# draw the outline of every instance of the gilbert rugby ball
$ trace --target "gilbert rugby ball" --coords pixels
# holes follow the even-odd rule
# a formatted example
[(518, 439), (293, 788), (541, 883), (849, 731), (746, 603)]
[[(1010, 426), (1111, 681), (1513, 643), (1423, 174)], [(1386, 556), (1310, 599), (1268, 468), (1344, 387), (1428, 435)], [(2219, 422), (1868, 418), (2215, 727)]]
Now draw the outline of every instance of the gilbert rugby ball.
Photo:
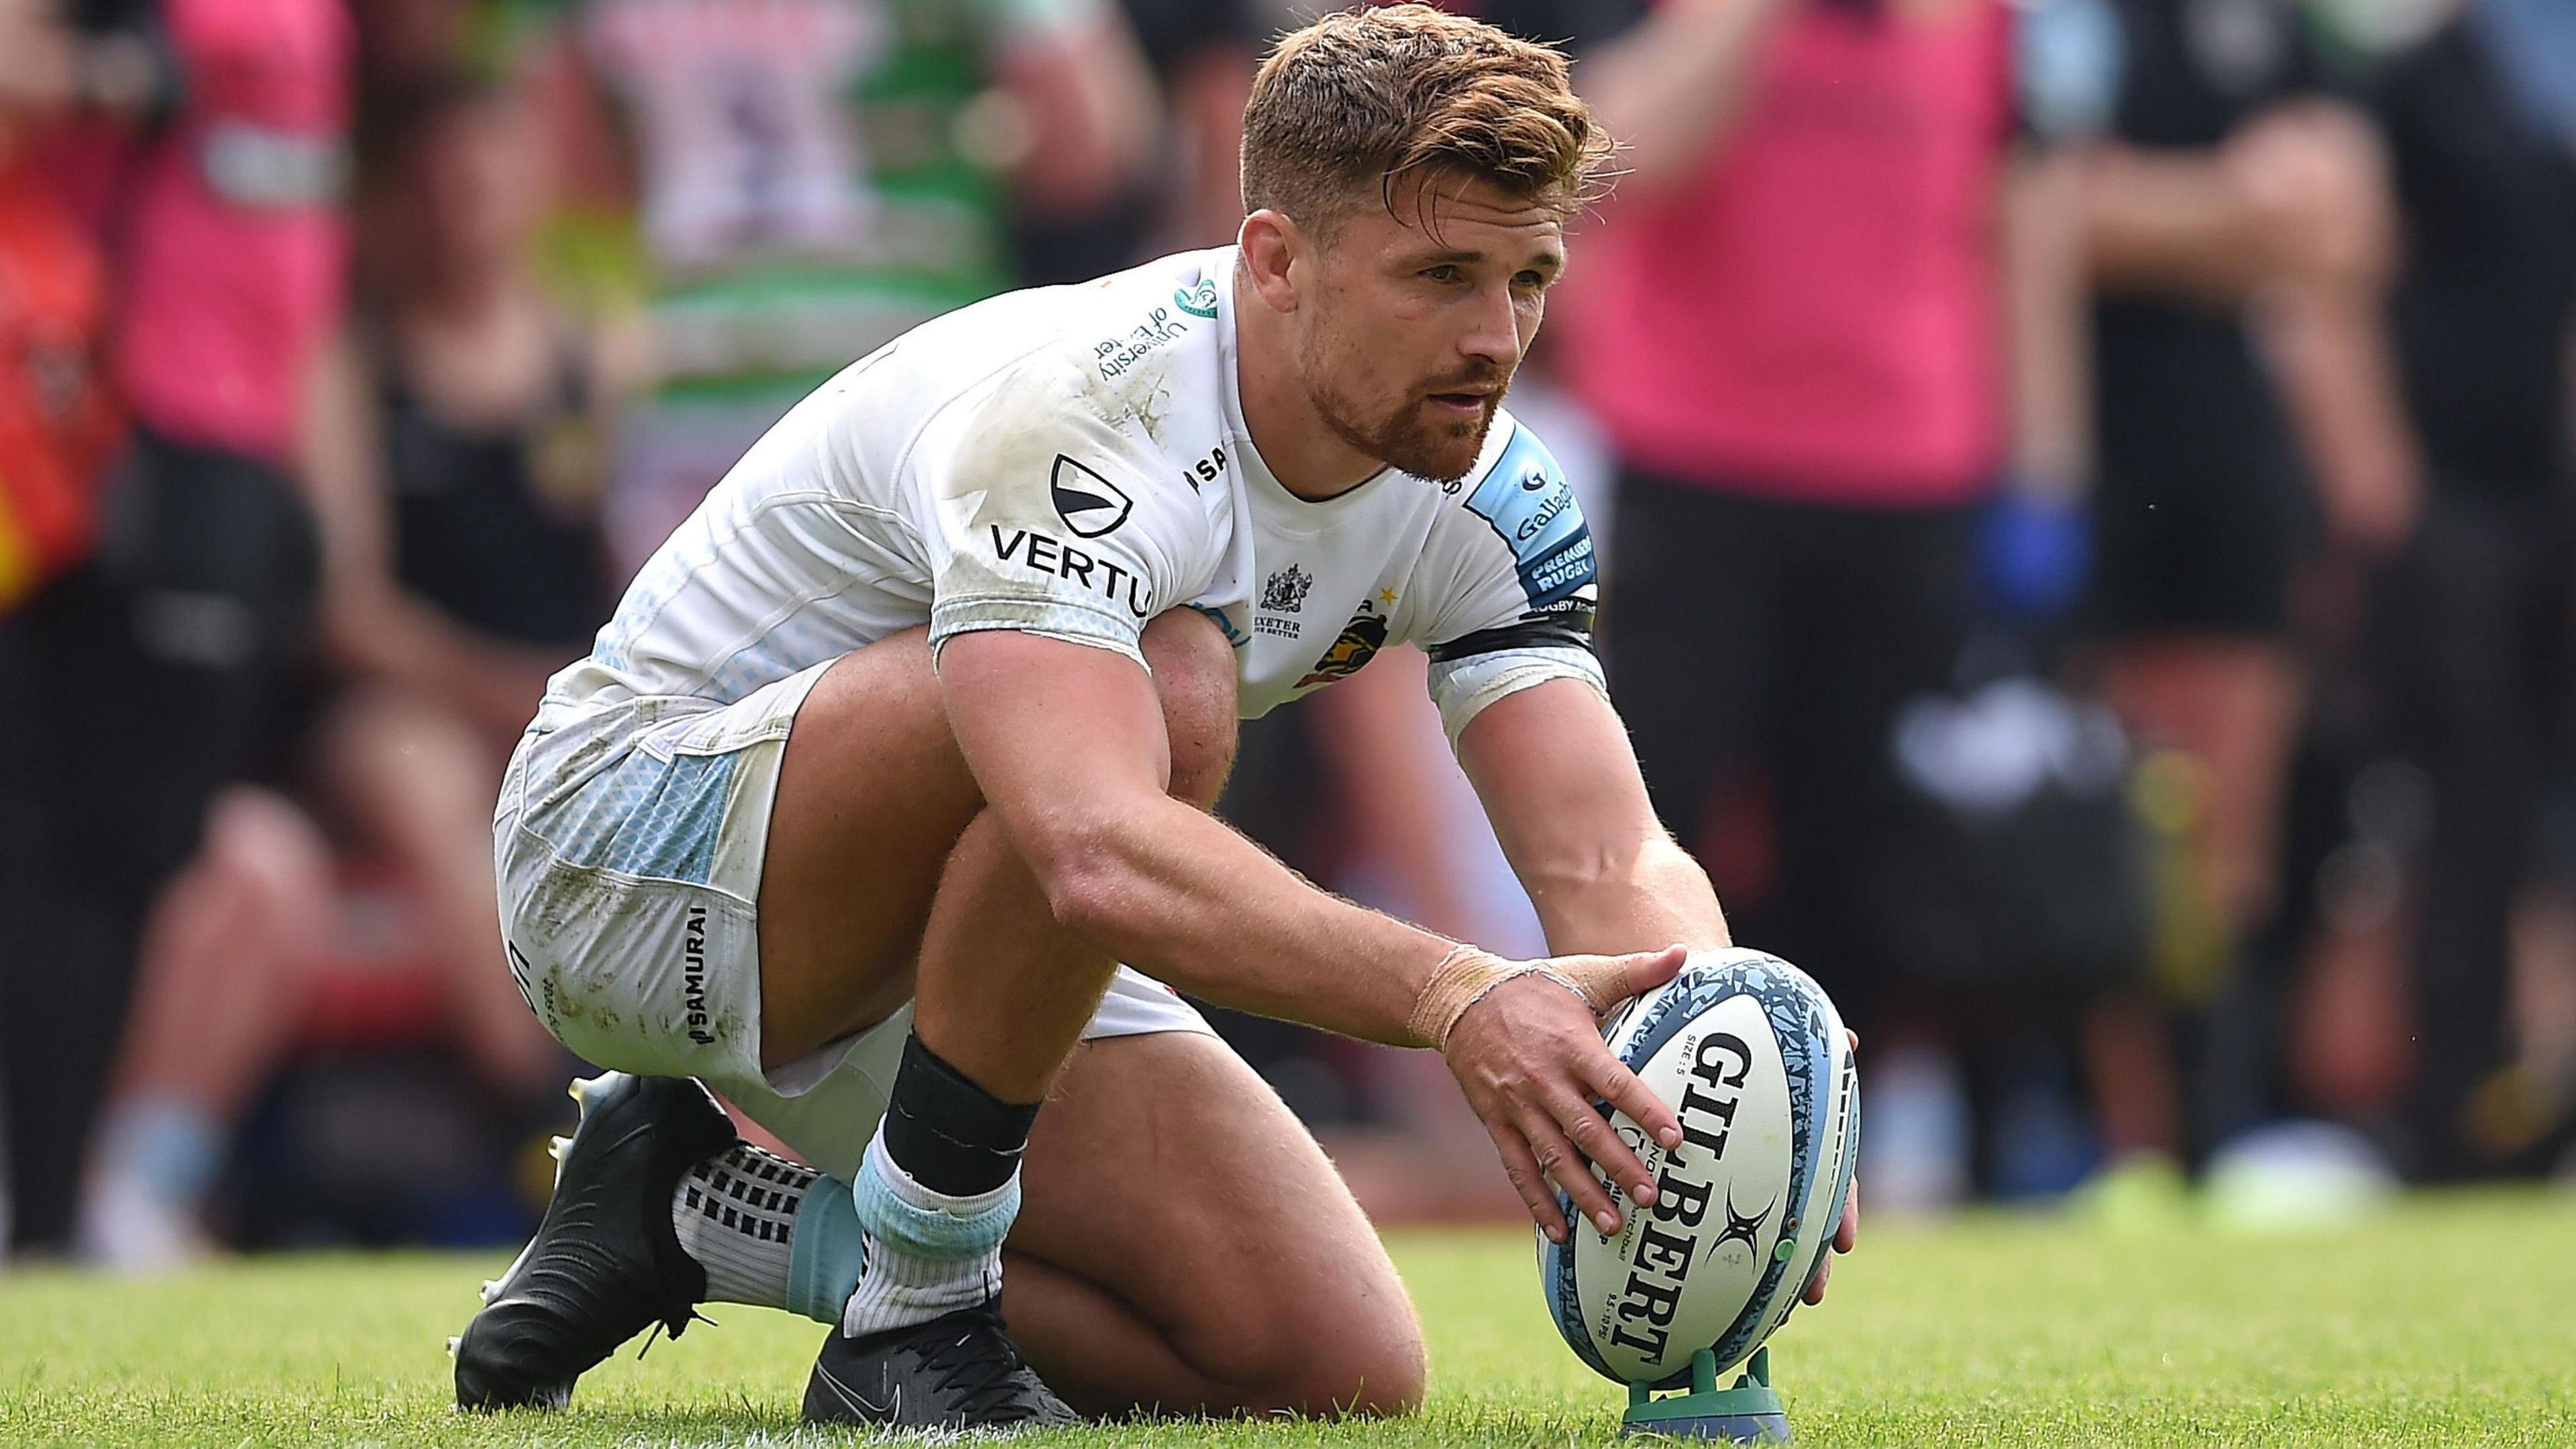
[(1675, 1111), (1685, 1136), (1667, 1153), (1624, 1113), (1611, 1113), (1611, 1124), (1655, 1180), (1657, 1201), (1639, 1210), (1616, 1184), (1604, 1183), (1623, 1218), (1620, 1234), (1606, 1239), (1559, 1194), (1570, 1232), (1563, 1246), (1539, 1237), (1540, 1272), (1549, 1315), (1571, 1349), (1597, 1372), (1622, 1383), (1680, 1386), (1696, 1350), (1711, 1349), (1721, 1373), (1750, 1356), (1785, 1319), (1831, 1243), (1851, 1181), (1858, 1131), (1857, 1079), (1840, 1016), (1821, 988), (1800, 970), (1767, 953), (1735, 948), (1693, 954), (1675, 980), (1623, 1006), (1603, 1030), (1613, 1053)]

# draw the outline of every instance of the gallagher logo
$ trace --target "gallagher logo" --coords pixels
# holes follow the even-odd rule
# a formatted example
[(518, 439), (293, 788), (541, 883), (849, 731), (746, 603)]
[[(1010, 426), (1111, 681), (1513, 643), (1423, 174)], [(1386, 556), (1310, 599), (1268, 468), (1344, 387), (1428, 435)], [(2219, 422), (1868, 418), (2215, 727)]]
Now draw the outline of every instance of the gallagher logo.
[(1056, 512), (1074, 536), (1086, 539), (1101, 537), (1119, 528), (1132, 513), (1133, 500), (1102, 475), (1061, 453), (1055, 460), (1050, 483), (1050, 497)]

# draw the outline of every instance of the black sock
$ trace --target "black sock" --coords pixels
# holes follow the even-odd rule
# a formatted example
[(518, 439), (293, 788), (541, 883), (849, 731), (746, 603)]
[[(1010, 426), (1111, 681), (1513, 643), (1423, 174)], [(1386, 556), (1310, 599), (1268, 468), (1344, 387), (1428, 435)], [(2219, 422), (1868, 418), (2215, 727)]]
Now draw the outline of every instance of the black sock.
[(973, 1196), (1001, 1187), (1017, 1169), (1039, 1104), (1015, 1105), (1001, 1102), (931, 1050), (914, 1034), (907, 1037), (882, 1128), (887, 1151), (902, 1170), (924, 1188), (948, 1196)]

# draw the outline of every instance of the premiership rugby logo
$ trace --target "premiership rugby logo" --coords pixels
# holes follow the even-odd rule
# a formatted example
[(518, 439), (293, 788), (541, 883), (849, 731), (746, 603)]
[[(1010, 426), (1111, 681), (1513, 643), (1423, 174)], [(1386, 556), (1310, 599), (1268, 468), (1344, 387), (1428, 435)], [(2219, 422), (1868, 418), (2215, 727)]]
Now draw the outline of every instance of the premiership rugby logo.
[(1098, 538), (1115, 530), (1126, 521), (1132, 510), (1133, 500), (1118, 487), (1093, 470), (1061, 453), (1055, 461), (1050, 484), (1050, 497), (1056, 512), (1073, 534), (1084, 539)]

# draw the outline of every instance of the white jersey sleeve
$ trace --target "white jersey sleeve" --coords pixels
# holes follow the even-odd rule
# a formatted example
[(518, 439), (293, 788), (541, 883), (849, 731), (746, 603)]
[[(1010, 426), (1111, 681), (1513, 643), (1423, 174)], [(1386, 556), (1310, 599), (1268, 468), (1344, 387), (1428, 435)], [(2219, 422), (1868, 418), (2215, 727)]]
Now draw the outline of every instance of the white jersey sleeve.
[(1576, 678), (1607, 697), (1606, 683), (1591, 640), (1595, 596), (1595, 562), (1590, 532), (1560, 467), (1535, 436), (1515, 421), (1510, 441), (1434, 535), (1448, 581), (1441, 607), (1421, 636), (1430, 662), (1429, 688), (1453, 748), (1466, 725), (1489, 705), (1518, 691), (1556, 678)]
[(1086, 374), (1041, 357), (1004, 375), (937, 423), (920, 444), (921, 492), (932, 514), (924, 530), (934, 587), (930, 623), (933, 655), (959, 633), (993, 629), (1019, 630), (1118, 652), (1143, 663), (1138, 640), (1147, 621), (1170, 604), (1196, 596), (1223, 550), (1225, 523), (1161, 461), (1141, 419), (1118, 394), (1101, 389)]

